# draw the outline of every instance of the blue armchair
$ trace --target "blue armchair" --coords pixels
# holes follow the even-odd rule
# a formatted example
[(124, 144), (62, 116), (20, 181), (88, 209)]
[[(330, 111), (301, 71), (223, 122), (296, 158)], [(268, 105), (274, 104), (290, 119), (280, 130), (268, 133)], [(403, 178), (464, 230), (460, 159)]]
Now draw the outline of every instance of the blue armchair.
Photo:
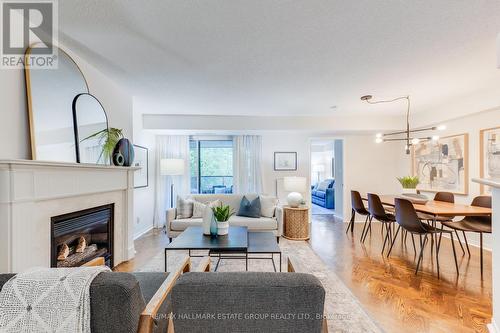
[(329, 209), (335, 209), (334, 190), (335, 179), (327, 179), (320, 182), (311, 189), (312, 197), (311, 199), (312, 203), (316, 204), (322, 207)]

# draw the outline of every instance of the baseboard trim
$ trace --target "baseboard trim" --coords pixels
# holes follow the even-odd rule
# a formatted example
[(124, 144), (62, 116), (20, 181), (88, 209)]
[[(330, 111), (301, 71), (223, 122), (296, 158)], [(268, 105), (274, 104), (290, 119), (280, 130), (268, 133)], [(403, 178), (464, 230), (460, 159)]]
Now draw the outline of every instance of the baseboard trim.
[(491, 320), (493, 321), (489, 324), (487, 324), (488, 331), (491, 333), (500, 333), (500, 331), (497, 325), (496, 324), (494, 319)]
[(154, 228), (154, 227), (152, 224), (151, 226), (135, 235), (133, 239), (135, 240), (142, 236)]
[[(480, 248), (481, 247), (477, 244), (473, 243), (469, 241), (469, 245), (470, 247), (472, 246), (478, 248)], [(490, 248), (483, 246), (483, 250), (492, 252), (491, 248)], [(443, 234), (443, 238), (451, 239), (450, 238), (450, 236), (446, 234)], [(463, 244), (465, 244), (465, 241), (462, 241), (462, 238), (460, 238), (460, 242)], [(455, 242), (456, 241), (456, 237), (454, 237)], [(500, 331), (498, 332), (500, 333)]]

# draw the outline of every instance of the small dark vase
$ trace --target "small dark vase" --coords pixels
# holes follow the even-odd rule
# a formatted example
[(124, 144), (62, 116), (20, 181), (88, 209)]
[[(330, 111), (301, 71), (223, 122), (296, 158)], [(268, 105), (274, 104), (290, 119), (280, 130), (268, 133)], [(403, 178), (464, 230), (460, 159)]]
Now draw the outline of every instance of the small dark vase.
[(116, 166), (125, 166), (127, 167), (132, 165), (134, 158), (134, 151), (133, 146), (128, 139), (123, 138), (118, 141), (113, 151), (112, 158), (113, 164)]

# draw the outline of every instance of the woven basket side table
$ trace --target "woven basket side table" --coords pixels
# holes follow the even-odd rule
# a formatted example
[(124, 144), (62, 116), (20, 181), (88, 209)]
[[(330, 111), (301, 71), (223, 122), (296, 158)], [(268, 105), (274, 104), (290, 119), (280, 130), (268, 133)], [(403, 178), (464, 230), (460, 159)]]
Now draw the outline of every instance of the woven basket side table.
[(295, 208), (284, 206), (284, 225), (285, 229), (283, 237), (287, 239), (294, 240), (309, 240), (309, 207), (301, 207)]

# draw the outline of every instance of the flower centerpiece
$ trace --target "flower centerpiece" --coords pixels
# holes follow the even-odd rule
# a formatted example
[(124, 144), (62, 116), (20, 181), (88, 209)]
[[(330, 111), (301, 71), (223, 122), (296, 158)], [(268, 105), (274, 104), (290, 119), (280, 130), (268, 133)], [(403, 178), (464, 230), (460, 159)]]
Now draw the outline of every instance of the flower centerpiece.
[(229, 225), (228, 221), (231, 216), (235, 214), (234, 210), (231, 209), (229, 205), (223, 205), (221, 202), (220, 205), (212, 208), (214, 215), (215, 218), (217, 222), (217, 235), (227, 235), (228, 233)]
[(403, 193), (411, 193), (416, 194), (417, 192), (416, 188), (419, 183), (419, 178), (416, 176), (407, 176), (403, 177), (398, 177), (397, 179), (400, 183), (401, 184), (403, 189)]

